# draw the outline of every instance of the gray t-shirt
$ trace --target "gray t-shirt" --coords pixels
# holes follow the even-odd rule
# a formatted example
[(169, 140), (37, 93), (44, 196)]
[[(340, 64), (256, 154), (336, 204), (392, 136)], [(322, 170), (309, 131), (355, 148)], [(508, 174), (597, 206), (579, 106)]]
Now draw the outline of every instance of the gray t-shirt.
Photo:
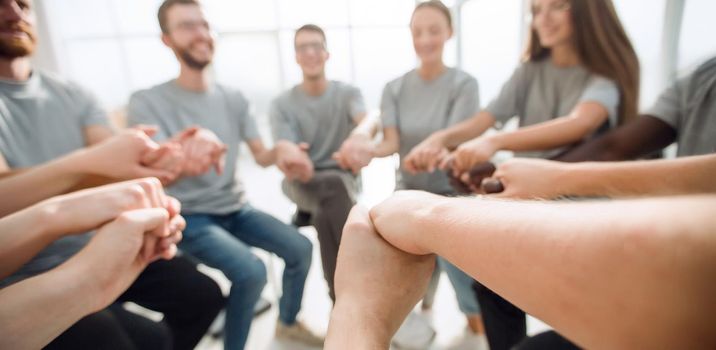
[[(106, 115), (93, 95), (76, 85), (35, 70), (26, 82), (17, 82), (0, 80), (0, 151), (11, 168), (27, 168), (47, 162), (85, 146), (83, 128), (94, 125), (109, 125)], [(0, 282), (1, 287), (49, 270), (57, 266), (71, 257), (85, 245), (90, 238), (90, 234), (68, 236), (52, 243), (14, 274)]]
[(677, 81), (662, 93), (656, 103), (643, 114), (650, 115), (662, 120), (677, 130), (678, 156), (690, 156), (706, 154), (716, 152), (716, 101), (714, 97), (716, 86), (716, 57), (703, 65), (693, 73)]
[(237, 162), (240, 143), (260, 138), (255, 121), (249, 112), (249, 103), (240, 92), (215, 83), (205, 92), (194, 92), (182, 89), (173, 80), (136, 93), (131, 96), (128, 108), (128, 121), (130, 125), (142, 124), (157, 125), (160, 130), (154, 138), (159, 141), (165, 140), (191, 126), (197, 125), (213, 131), (228, 148), (226, 155), (226, 165), (223, 173), (219, 176), (213, 168), (203, 175), (192, 177), (184, 177), (168, 187), (167, 192), (181, 201), (183, 213), (225, 214), (239, 210), (245, 202), (245, 191), (242, 183), (237, 177)]
[[(431, 81), (426, 81), (421, 78), (416, 70), (412, 70), (387, 84), (384, 89), (381, 101), (381, 116), (384, 127), (396, 127), (400, 137), (399, 155), (404, 158), (410, 150), (434, 132), (441, 130), (467, 119), (479, 111), (479, 93), (476, 79), (463, 71), (450, 67), (446, 72)], [(402, 163), (397, 175), (399, 189), (418, 189), (440, 194), (446, 194), (454, 192), (445, 173), (440, 170), (430, 173), (423, 173), (412, 175), (402, 169)]]
[(355, 126), (354, 118), (366, 112), (364, 101), (359, 89), (347, 84), (336, 81), (330, 81), (325, 92), (320, 96), (308, 96), (299, 85), (283, 93), (272, 102), (269, 117), (274, 141), (285, 140), (296, 143), (305, 142), (310, 145), (308, 153), (316, 169), (338, 168), (336, 161), (331, 158), (333, 153), (338, 150)]
[[(619, 89), (613, 81), (591, 73), (582, 66), (558, 67), (548, 57), (541, 60), (525, 62), (516, 69), (511, 77), (503, 86), (498, 96), (491, 101), (485, 110), (493, 115), (500, 124), (504, 123), (513, 117), (518, 116), (520, 127), (530, 126), (568, 115), (577, 104), (584, 102), (594, 102), (602, 104), (608, 112), (609, 120), (595, 134), (601, 133), (618, 124), (618, 115), (617, 111), (620, 100)], [(555, 150), (519, 153), (519, 156), (547, 158), (562, 151), (561, 147)]]

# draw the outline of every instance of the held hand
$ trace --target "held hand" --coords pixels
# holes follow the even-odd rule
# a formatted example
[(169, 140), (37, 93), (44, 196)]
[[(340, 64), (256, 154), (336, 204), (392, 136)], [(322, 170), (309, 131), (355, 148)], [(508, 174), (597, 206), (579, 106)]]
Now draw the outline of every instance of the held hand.
[(461, 145), (454, 151), (452, 156), (444, 162), (452, 161), (455, 175), (466, 173), (474, 166), (480, 163), (489, 161), (492, 156), (500, 149), (495, 143), (491, 137), (479, 137)]
[(307, 152), (310, 146), (306, 143), (295, 144), (287, 141), (281, 141), (276, 145), (277, 155), (277, 166), (284, 174), (289, 181), (297, 180), (305, 183), (313, 179), (314, 171), (313, 163), (308, 156)]
[(133, 210), (125, 212), (99, 229), (85, 248), (66, 263), (61, 268), (77, 269), (85, 272), (84, 277), (92, 280), (92, 284), (97, 288), (96, 293), (87, 294), (96, 298), (95, 308), (100, 309), (105, 307), (115, 300), (136, 278), (143, 269), (151, 262), (159, 258), (171, 259), (177, 251), (174, 243), (180, 239), (185, 223), (181, 216), (170, 217), (169, 212), (165, 209), (157, 208)]
[(403, 161), (403, 166), (409, 173), (414, 174), (421, 172), (434, 172), (449, 154), (449, 152), (437, 135), (436, 137), (434, 133), (412, 149), (408, 154)]
[(374, 157), (375, 146), (369, 136), (362, 134), (351, 134), (343, 143), (338, 151), (333, 154), (332, 158), (337, 161), (339, 166), (343, 169), (352, 171), (354, 174), (358, 174), (362, 168), (368, 165)]
[(152, 169), (164, 170), (170, 173), (171, 177), (164, 177), (160, 178), (163, 184), (167, 185), (175, 181), (181, 174), (184, 167), (185, 159), (181, 144), (171, 141), (161, 144), (157, 150), (149, 152), (142, 158), (142, 164)]
[(351, 212), (344, 228), (340, 249), (338, 253), (335, 284), (336, 292), (336, 303), (332, 313), (325, 346), (326, 349), (332, 349), (388, 347), (391, 338), (407, 315), (424, 293), (435, 265), (435, 255), (416, 256), (400, 250), (392, 246), (377, 234), (365, 209), (357, 206)]
[(225, 155), (228, 148), (211, 130), (197, 127), (191, 127), (186, 129), (174, 137), (173, 140), (181, 144), (185, 157), (183, 173), (188, 176), (198, 176), (207, 172), (213, 166), (218, 175), (223, 172), (225, 164)]
[[(514, 158), (503, 163), (499, 166), (491, 179), (484, 180), (483, 185), (487, 193), (496, 193), (494, 197), (529, 199), (527, 198), (553, 199), (563, 195), (568, 195), (567, 191), (563, 188), (562, 176), (568, 171), (568, 164), (553, 161), (538, 159), (532, 159)], [(499, 187), (503, 187), (504, 191), (497, 191)], [(497, 187), (494, 189), (489, 187)], [(500, 182), (498, 185), (496, 181)]]
[(146, 208), (162, 208), (168, 210), (172, 217), (179, 213), (179, 207), (178, 202), (166, 196), (160, 183), (156, 178), (145, 178), (93, 188), (51, 198), (38, 204), (49, 226), (57, 234), (78, 233), (93, 229), (119, 216), (125, 211)]
[(81, 172), (125, 180), (146, 177), (169, 178), (174, 176), (172, 172), (164, 169), (154, 169), (145, 165), (143, 161), (148, 155), (159, 150), (160, 146), (149, 138), (154, 134), (155, 128), (142, 126), (137, 128), (123, 130), (113, 137), (78, 152), (76, 156), (77, 167)]
[(380, 235), (395, 247), (411, 254), (420, 255), (431, 254), (432, 250), (423, 233), (427, 219), (430, 220), (432, 208), (447, 198), (422, 191), (397, 191), (389, 198), (371, 209), (370, 216), (377, 231)]
[(451, 186), (460, 193), (475, 193), (479, 194), (483, 193), (483, 189), (481, 186), (483, 182), (483, 179), (489, 178), (495, 172), (496, 168), (493, 163), (489, 162), (480, 163), (471, 168), (467, 173), (461, 173), (456, 176), (452, 166), (452, 161), (447, 164), (446, 174), (447, 172)]

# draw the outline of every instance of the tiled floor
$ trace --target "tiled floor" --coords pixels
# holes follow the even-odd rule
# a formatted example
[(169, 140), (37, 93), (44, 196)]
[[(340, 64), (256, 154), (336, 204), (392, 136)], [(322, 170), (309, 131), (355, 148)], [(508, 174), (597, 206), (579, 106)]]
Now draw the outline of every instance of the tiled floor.
[[(243, 156), (239, 162), (240, 176), (244, 182), (249, 199), (253, 206), (265, 211), (287, 222), (293, 210), (293, 204), (283, 196), (280, 189), (281, 173), (275, 168), (261, 169), (249, 157)], [(246, 349), (309, 349), (296, 344), (284, 343), (274, 340), (273, 334), (277, 315), (276, 301), (277, 295), (276, 288), (280, 282), (282, 263), (277, 257), (272, 257), (264, 252), (257, 251), (258, 255), (266, 261), (269, 273), (269, 282), (263, 295), (275, 305), (270, 310), (254, 320)], [(315, 230), (311, 227), (300, 229), (314, 244), (314, 263), (310, 270), (305, 291), (302, 311), (300, 317), (308, 326), (317, 332), (324, 334), (327, 327), (330, 310), (330, 303), (325, 282), (322, 275)], [(432, 313), (424, 316), (430, 318), (437, 331), (437, 336), (430, 349), (444, 349), (453, 339), (461, 334), (465, 326), (465, 320), (458, 309), (453, 290), (444, 273), (439, 285)], [(382, 159), (375, 161), (363, 171), (363, 194), (359, 202), (367, 206), (377, 203), (392, 192), (394, 179), (392, 170), (394, 159)], [(223, 348), (222, 342), (206, 337), (199, 346), (201, 350), (218, 350)], [(531, 317), (528, 321), (528, 328), (531, 333), (546, 329), (547, 326)], [(228, 289), (228, 284), (217, 270), (210, 273), (218, 278), (224, 287)]]

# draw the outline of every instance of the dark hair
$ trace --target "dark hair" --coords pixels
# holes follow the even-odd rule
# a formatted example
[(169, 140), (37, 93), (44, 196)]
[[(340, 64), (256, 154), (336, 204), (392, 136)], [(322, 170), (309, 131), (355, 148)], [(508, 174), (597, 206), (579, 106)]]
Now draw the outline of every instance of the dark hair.
[(423, 2), (417, 4), (413, 12), (413, 16), (416, 11), (422, 8), (431, 8), (439, 11), (445, 16), (447, 20), (448, 26), (451, 30), (453, 29), (451, 12), (449, 8), (439, 0), (431, 0)]
[[(578, 55), (585, 68), (591, 72), (605, 77), (616, 82), (620, 93), (620, 101), (618, 111), (620, 125), (636, 117), (638, 110), (639, 86), (639, 62), (635, 51), (621, 23), (611, 0), (569, 0), (574, 33), (573, 40)], [(523, 58), (527, 61), (536, 61), (550, 55), (550, 48), (543, 47), (535, 30), (531, 28), (527, 45)]]
[(305, 31), (314, 32), (320, 34), (323, 40), (324, 44), (324, 47), (327, 43), (326, 36), (324, 30), (320, 27), (314, 24), (305, 24), (296, 30), (294, 37), (294, 46), (296, 42), (296, 39), (299, 33)]
[(165, 0), (161, 5), (158, 10), (157, 16), (162, 33), (169, 33), (169, 28), (167, 28), (167, 13), (169, 9), (175, 5), (192, 5), (201, 6), (199, 0)]

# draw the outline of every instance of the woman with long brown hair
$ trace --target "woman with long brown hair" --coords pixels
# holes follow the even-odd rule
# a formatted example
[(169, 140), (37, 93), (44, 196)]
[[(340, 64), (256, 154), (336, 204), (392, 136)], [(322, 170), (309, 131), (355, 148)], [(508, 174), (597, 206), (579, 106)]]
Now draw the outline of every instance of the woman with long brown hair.
[[(448, 129), (434, 133), (411, 151), (404, 161), (406, 168), (416, 171), (434, 171), (438, 166), (451, 164), (455, 175), (465, 174), (474, 165), (488, 160), (499, 150), (517, 151), (521, 156), (546, 158), (607, 129), (627, 122), (637, 114), (639, 66), (636, 54), (619, 20), (611, 0), (533, 0), (531, 31), (523, 62), (504, 85), (498, 96), (473, 117)], [(520, 129), (481, 137), (488, 128), (505, 122), (516, 115), (519, 119)]]

